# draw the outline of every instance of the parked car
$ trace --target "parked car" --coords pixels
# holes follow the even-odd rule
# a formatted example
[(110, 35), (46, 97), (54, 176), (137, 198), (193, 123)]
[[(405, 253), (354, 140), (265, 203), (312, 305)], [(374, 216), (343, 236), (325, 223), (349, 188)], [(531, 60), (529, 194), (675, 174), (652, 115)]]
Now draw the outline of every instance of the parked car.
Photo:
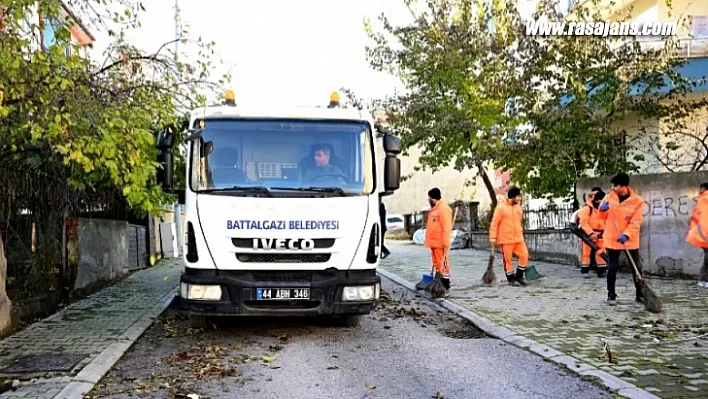
[(388, 231), (397, 230), (401, 230), (405, 228), (403, 216), (404, 215), (392, 214), (391, 215), (387, 215), (386, 224), (387, 229)]

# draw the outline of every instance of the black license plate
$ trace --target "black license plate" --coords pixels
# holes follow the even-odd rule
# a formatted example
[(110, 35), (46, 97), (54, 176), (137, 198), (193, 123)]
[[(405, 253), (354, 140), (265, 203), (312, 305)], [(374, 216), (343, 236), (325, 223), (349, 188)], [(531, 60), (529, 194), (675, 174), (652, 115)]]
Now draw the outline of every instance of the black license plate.
[(309, 288), (299, 288), (295, 289), (291, 288), (257, 288), (257, 300), (306, 300), (310, 299), (310, 292)]

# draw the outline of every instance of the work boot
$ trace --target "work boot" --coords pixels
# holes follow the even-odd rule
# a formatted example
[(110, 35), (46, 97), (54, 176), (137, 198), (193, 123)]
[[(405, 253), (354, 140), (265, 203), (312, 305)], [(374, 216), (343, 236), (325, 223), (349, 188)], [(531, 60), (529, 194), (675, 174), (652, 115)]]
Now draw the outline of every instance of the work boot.
[(589, 266), (581, 266), (581, 275), (586, 279), (590, 277), (590, 270)]
[(597, 273), (597, 277), (600, 278), (605, 278), (606, 276), (606, 267), (602, 267), (604, 268), (598, 268)]
[(441, 280), (445, 288), (445, 289), (449, 291), (451, 286), (449, 278), (444, 278), (444, 276)]
[(607, 303), (610, 306), (616, 306), (617, 304), (617, 300), (616, 296), (612, 297), (613, 296), (608, 296)]
[(517, 282), (522, 286), (526, 286), (528, 284), (524, 278), (524, 274), (525, 270), (517, 267), (516, 274), (514, 277)]
[(506, 274), (507, 280), (509, 285), (512, 286), (517, 286), (518, 284), (518, 282), (516, 280), (514, 275), (512, 274)]
[(540, 273), (536, 270), (535, 266), (528, 266), (526, 269), (526, 280), (529, 281), (540, 280), (545, 278), (546, 276), (545, 275)]

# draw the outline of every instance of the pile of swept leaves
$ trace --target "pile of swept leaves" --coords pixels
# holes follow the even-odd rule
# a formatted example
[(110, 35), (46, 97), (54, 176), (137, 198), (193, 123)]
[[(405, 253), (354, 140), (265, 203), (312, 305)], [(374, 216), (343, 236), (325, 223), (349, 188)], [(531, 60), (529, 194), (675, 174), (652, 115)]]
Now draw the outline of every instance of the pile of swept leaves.
[[(238, 343), (221, 346), (199, 342), (191, 345), (186, 349), (159, 360), (150, 376), (141, 378), (117, 375), (106, 378), (97, 385), (89, 397), (94, 398), (104, 397), (109, 395), (126, 394), (139, 397), (153, 397), (157, 395), (162, 397), (195, 399), (201, 396), (197, 394), (197, 384), (206, 381), (217, 381), (222, 382), (226, 379), (232, 379), (233, 384), (243, 386), (254, 379), (248, 376), (240, 366), (249, 363), (260, 363), (264, 368), (277, 369), (281, 367), (274, 364), (276, 357), (274, 353), (282, 350), (291, 338), (288, 334), (277, 337), (264, 353), (256, 355), (244, 353), (244, 344)], [(169, 313), (159, 318), (159, 328), (154, 330), (154, 339), (179, 338), (198, 335), (200, 330), (187, 328), (180, 320), (184, 316)]]

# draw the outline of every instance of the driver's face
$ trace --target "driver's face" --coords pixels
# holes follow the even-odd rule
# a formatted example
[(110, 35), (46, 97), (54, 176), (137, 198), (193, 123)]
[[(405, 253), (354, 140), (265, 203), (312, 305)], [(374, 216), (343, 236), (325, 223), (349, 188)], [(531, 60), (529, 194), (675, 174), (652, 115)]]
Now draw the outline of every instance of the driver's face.
[(314, 155), (314, 160), (316, 165), (319, 166), (325, 166), (329, 164), (329, 155), (325, 152), (321, 150), (317, 150)]

